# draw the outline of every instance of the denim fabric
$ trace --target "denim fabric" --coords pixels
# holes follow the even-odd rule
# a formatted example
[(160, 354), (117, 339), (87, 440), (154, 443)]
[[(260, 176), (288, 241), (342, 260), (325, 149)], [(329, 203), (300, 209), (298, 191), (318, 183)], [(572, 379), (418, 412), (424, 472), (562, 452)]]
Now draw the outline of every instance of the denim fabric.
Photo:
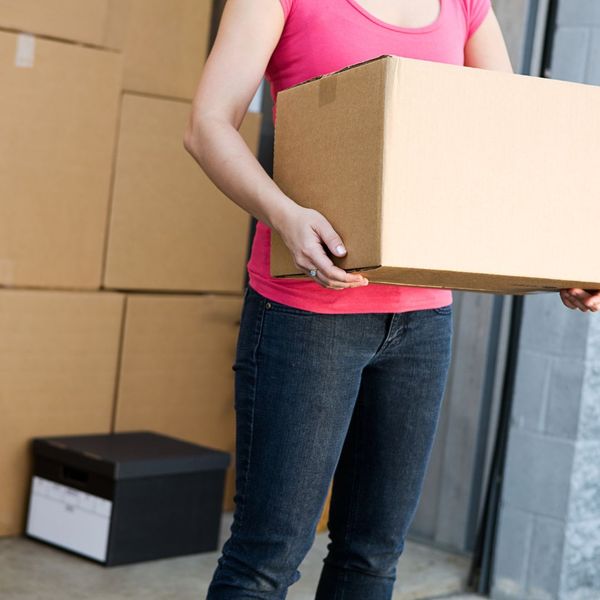
[(452, 306), (399, 313), (317, 314), (273, 302), (248, 287), (245, 297), (235, 363), (236, 457), (236, 505), (230, 537), (225, 543), (206, 600), (285, 599), (288, 587), (300, 578), (298, 567), (312, 545), (332, 476), (334, 480), (329, 519), (330, 540), (316, 596), (317, 600), (384, 600), (391, 599), (397, 563), (404, 547), (405, 536), (416, 511), (438, 423), (451, 354)]

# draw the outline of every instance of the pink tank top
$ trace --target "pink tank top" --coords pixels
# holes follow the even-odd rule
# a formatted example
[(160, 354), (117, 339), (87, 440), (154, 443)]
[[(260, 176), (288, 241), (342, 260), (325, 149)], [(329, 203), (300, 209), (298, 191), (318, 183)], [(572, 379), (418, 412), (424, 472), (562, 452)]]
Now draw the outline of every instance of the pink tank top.
[[(362, 7), (358, 0), (280, 0), (285, 16), (285, 23), (282, 35), (272, 55), (265, 74), (274, 100), (273, 118), (276, 119), (276, 96), (279, 91), (309, 79), (385, 54), (463, 65), (465, 43), (484, 19), (490, 7), (490, 0), (440, 0), (440, 10), (437, 18), (430, 24), (419, 28), (400, 27), (381, 21)], [(320, 313), (364, 313), (401, 312), (445, 306), (452, 302), (452, 291), (445, 289), (424, 288), (371, 283), (367, 286), (338, 291), (324, 288), (309, 279), (272, 278), (270, 274), (270, 230), (263, 222), (258, 222), (248, 265), (249, 283), (259, 293), (272, 300), (297, 308)]]

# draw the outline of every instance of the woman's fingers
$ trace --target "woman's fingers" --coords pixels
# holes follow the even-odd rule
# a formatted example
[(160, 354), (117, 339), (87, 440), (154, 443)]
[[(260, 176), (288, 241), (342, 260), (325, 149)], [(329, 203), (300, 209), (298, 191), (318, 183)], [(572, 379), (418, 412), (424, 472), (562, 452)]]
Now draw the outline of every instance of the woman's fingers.
[(560, 289), (560, 297), (564, 304), (570, 308), (575, 308), (585, 312), (589, 311), (596, 312), (600, 309), (600, 291), (588, 291), (578, 288)]
[(349, 287), (359, 287), (369, 282), (362, 275), (349, 273), (333, 264), (333, 262), (329, 259), (320, 245), (318, 245), (311, 254), (309, 259), (317, 270), (319, 279), (328, 286), (343, 289)]
[(328, 289), (339, 290), (347, 289), (349, 287), (357, 287), (334, 282), (323, 275), (318, 270), (315, 279), (316, 283), (317, 283), (324, 287)]
[(329, 249), (334, 256), (344, 256), (347, 252), (341, 238), (323, 215), (314, 210), (298, 207), (279, 230), (294, 259), (296, 266), (308, 275), (312, 276), (316, 283), (331, 289), (343, 289), (368, 285), (368, 280), (360, 274), (349, 273), (335, 265), (327, 254), (324, 245)]
[(346, 287), (355, 287), (358, 285), (365, 285), (369, 282), (361, 274), (351, 274), (336, 266), (327, 255), (323, 247), (323, 243), (334, 256), (346, 256), (347, 252), (341, 237), (326, 218), (322, 214), (315, 211), (313, 214), (315, 217), (312, 227), (315, 234), (317, 243), (311, 248), (312, 259), (319, 270), (325, 279), (329, 280), (331, 285), (348, 284), (353, 284)]
[(334, 229), (326, 218), (323, 217), (315, 226), (315, 230), (328, 249), (336, 256), (344, 256), (347, 252), (341, 238)]
[(595, 312), (600, 306), (600, 290), (586, 290), (574, 288), (571, 291), (572, 295), (579, 299), (586, 307)]
[(577, 310), (577, 306), (569, 299), (567, 290), (560, 290), (560, 297), (564, 305), (569, 308), (573, 310)]
[(570, 300), (576, 304), (579, 309), (585, 312), (590, 310), (596, 311), (595, 302), (596, 301), (592, 301), (593, 295), (582, 289), (576, 288), (572, 288), (567, 291), (569, 301)]
[(343, 282), (329, 276), (322, 270), (317, 268), (314, 276), (308, 271), (309, 276), (312, 276), (315, 282), (327, 288), (332, 289), (340, 290), (357, 287), (361, 287), (366, 284), (358, 282)]
[(346, 271), (334, 265), (330, 259), (322, 252), (321, 254), (315, 253), (312, 258), (312, 260), (320, 275), (331, 284), (340, 285), (347, 287), (352, 286), (354, 287), (363, 285), (366, 280), (362, 275), (347, 273)]

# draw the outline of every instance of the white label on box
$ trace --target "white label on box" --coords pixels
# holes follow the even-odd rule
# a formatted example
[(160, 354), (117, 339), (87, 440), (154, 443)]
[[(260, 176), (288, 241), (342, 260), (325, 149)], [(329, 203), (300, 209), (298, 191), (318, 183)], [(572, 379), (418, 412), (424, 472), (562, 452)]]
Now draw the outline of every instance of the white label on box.
[(112, 502), (108, 500), (39, 477), (33, 476), (32, 488), (26, 532), (29, 535), (102, 562), (106, 561)]
[(20, 33), (17, 37), (15, 60), (15, 67), (31, 68), (34, 64), (35, 54), (35, 38), (32, 34)]

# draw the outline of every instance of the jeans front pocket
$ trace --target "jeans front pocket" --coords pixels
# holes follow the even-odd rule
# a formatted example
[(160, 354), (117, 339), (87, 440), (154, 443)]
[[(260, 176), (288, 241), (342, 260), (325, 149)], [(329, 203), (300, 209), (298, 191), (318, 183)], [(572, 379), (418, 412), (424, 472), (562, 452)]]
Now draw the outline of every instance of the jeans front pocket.
[(444, 315), (448, 315), (452, 314), (452, 304), (451, 304), (444, 306), (431, 309), (437, 314)]

